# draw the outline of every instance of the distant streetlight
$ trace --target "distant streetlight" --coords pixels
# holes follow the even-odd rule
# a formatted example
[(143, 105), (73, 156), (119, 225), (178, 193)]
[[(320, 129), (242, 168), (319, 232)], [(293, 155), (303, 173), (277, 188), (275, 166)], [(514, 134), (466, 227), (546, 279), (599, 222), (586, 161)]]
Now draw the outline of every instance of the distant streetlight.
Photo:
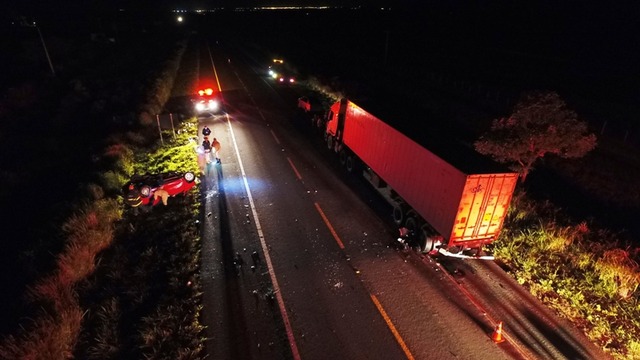
[(55, 77), (55, 71), (53, 66), (43, 37), (39, 28), (36, 24), (37, 23), (33, 22), (33, 26), (36, 28), (42, 43), (45, 53), (47, 59), (53, 76)]

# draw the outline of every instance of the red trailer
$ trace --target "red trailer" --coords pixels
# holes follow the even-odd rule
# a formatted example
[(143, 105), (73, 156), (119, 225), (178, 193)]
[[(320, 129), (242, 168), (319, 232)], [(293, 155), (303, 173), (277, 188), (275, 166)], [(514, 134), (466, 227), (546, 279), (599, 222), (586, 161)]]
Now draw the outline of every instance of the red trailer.
[[(362, 170), (364, 176), (393, 206), (393, 218), (397, 225), (409, 229), (423, 252), (430, 253), (438, 252), (448, 256), (493, 258), (481, 254), (482, 246), (492, 242), (499, 236), (519, 175), (511, 172), (496, 172), (496, 165), (472, 172), (462, 166), (455, 166), (419, 144), (352, 102), (345, 99), (334, 104), (328, 113), (325, 137), (329, 148), (338, 153), (340, 161), (349, 171)], [(461, 163), (468, 163), (470, 159), (466, 158)]]

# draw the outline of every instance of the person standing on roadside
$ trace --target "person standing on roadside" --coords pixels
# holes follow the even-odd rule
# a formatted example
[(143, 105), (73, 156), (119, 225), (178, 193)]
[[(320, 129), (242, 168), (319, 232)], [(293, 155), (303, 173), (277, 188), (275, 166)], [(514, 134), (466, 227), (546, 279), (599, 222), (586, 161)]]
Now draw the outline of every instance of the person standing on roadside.
[(217, 163), (220, 164), (221, 162), (219, 155), (220, 147), (221, 147), (219, 141), (215, 138), (214, 137), (211, 145)]
[(207, 164), (211, 162), (210, 156), (211, 150), (211, 144), (207, 136), (205, 136), (203, 142), (202, 141), (202, 146), (204, 150), (206, 162)]

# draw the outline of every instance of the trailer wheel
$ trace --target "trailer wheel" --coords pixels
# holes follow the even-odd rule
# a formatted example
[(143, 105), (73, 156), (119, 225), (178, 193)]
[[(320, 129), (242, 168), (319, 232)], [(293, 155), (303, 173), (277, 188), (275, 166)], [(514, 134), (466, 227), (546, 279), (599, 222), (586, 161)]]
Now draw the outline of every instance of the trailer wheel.
[(423, 253), (428, 253), (434, 250), (435, 246), (435, 238), (428, 236), (425, 239), (423, 250)]
[(339, 142), (334, 138), (334, 149), (333, 149), (335, 153), (339, 153), (343, 148), (343, 144)]
[(346, 162), (345, 167), (346, 165), (346, 170), (350, 173), (351, 173), (355, 172), (357, 167), (358, 167), (358, 161), (355, 157), (354, 155), (350, 154), (348, 156), (347, 154)]
[(414, 237), (416, 237), (418, 230), (418, 222), (416, 218), (415, 217), (415, 212), (411, 211), (410, 210), (405, 221), (405, 225), (404, 226), (409, 230), (410, 234)]
[(327, 147), (330, 151), (331, 150), (333, 149), (333, 137), (331, 135), (327, 135)]
[(408, 206), (403, 202), (397, 202), (394, 204), (393, 211), (393, 219), (396, 224), (396, 225), (401, 226), (400, 225), (404, 224), (408, 208)]
[(442, 244), (442, 237), (436, 231), (436, 230), (426, 223), (422, 223), (418, 232), (418, 238), (422, 247), (422, 253), (427, 254), (433, 251)]
[(345, 149), (341, 149), (339, 153), (339, 161), (342, 166), (345, 166), (346, 164), (347, 156), (347, 152)]
[(420, 248), (421, 252), (425, 253), (426, 252), (427, 242), (426, 240), (428, 236), (427, 230), (425, 225), (423, 224), (422, 224), (416, 233), (416, 241), (417, 241)]

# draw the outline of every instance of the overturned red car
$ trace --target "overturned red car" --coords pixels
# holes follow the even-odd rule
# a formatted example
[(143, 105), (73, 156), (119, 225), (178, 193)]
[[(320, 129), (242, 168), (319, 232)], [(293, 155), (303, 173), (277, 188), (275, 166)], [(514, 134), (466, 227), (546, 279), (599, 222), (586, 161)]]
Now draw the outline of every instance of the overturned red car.
[(196, 185), (195, 181), (196, 177), (193, 172), (166, 172), (168, 173), (137, 175), (132, 176), (131, 180), (123, 186), (123, 191), (126, 204), (132, 207), (136, 207), (146, 205), (150, 205), (154, 206), (161, 202), (166, 203), (168, 197), (172, 197), (178, 194), (185, 194)]

